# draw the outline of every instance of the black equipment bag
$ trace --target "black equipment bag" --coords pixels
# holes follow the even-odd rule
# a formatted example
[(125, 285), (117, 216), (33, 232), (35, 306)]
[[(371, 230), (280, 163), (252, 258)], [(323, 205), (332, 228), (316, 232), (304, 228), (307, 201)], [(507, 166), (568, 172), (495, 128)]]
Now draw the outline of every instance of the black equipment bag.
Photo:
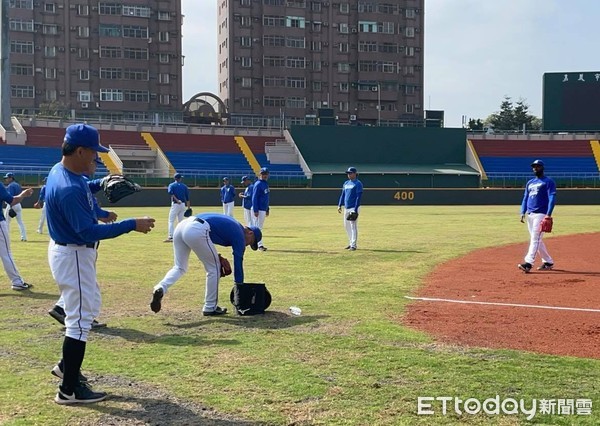
[(265, 283), (244, 283), (242, 284), (235, 284), (230, 293), (230, 300), (234, 307), (237, 314), (245, 316), (248, 315), (264, 314), (264, 312), (270, 305), (272, 300), (270, 292), (267, 289)]

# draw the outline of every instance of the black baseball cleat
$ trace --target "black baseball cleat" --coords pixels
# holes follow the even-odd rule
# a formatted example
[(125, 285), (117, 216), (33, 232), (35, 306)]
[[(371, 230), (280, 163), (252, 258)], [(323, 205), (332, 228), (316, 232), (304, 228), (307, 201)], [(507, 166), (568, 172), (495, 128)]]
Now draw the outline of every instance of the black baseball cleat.
[(57, 305), (55, 305), (52, 309), (48, 311), (49, 315), (62, 325), (65, 325), (65, 322), (66, 314), (63, 308)]
[(541, 271), (545, 270), (552, 270), (554, 265), (554, 264), (546, 262), (544, 262), (541, 266), (536, 269)]
[(107, 327), (107, 324), (105, 323), (101, 323), (95, 319), (92, 321), (91, 328), (94, 329), (103, 328)]
[(532, 267), (533, 266), (529, 263), (521, 263), (523, 264), (518, 264), (518, 268), (526, 273), (528, 273), (531, 271)]
[(261, 246), (257, 248), (259, 249), (257, 250), (263, 251), (267, 251), (267, 248), (263, 246)]
[(19, 291), (28, 290), (34, 286), (32, 285), (24, 282), (20, 285), (13, 285), (11, 286), (12, 290)]
[(72, 404), (85, 404), (99, 402), (107, 398), (107, 394), (104, 392), (95, 392), (86, 385), (79, 383), (71, 394), (66, 393), (60, 385), (54, 400), (57, 404), (65, 405)]
[[(62, 360), (56, 365), (55, 365), (51, 371), (51, 374), (58, 378), (63, 379), (64, 378), (64, 374)], [(80, 372), (78, 378), (81, 383), (87, 383), (89, 379), (85, 376)]]
[(216, 316), (223, 315), (227, 313), (227, 308), (222, 308), (217, 306), (215, 310), (213, 311), (204, 311), (202, 312), (203, 316)]
[(352, 247), (349, 245), (347, 246), (343, 249), (348, 250)]
[(161, 309), (161, 301), (164, 295), (163, 289), (159, 288), (153, 292), (153, 295), (152, 300), (150, 304), (150, 307), (153, 312), (158, 313)]

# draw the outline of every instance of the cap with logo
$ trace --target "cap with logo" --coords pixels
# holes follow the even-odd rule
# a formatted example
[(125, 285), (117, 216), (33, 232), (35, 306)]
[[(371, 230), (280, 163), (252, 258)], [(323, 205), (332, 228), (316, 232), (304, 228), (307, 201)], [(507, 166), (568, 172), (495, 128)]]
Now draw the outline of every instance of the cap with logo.
[(14, 173), (10, 172), (7, 172), (4, 177), (4, 179), (9, 178), (14, 178)]
[(223, 179), (221, 180), (225, 181), (229, 181), (229, 178), (227, 177), (223, 177)]
[(538, 165), (544, 167), (544, 163), (543, 161), (538, 159), (539, 160), (535, 160), (531, 163), (531, 167)]
[(357, 169), (354, 167), (349, 167), (346, 171), (346, 173), (357, 173)]
[(255, 238), (254, 242), (249, 246), (255, 251), (258, 249), (258, 244), (262, 239), (262, 234), (261, 230), (258, 227), (252, 226), (248, 228), (253, 231)]
[(98, 152), (109, 152), (109, 149), (100, 144), (100, 137), (97, 129), (92, 126), (81, 123), (79, 124), (74, 124), (68, 127), (67, 127), (64, 139), (64, 142), (68, 143), (71, 145), (92, 149)]
[(181, 173), (177, 173), (174, 175), (174, 179), (179, 179), (183, 178), (183, 175)]
[(241, 179), (241, 183), (243, 183), (247, 180), (249, 180), (249, 177), (247, 176), (243, 176)]
[(262, 167), (260, 170), (260, 174), (262, 175), (267, 174), (269, 174), (269, 169), (266, 167)]

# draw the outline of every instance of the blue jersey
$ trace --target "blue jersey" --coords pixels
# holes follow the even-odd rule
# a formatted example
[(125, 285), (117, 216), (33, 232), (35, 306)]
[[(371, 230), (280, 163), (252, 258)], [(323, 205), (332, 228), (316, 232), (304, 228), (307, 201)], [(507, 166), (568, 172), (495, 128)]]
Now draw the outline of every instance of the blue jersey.
[(237, 221), (229, 216), (215, 213), (205, 213), (196, 215), (196, 217), (203, 219), (210, 225), (210, 239), (215, 244), (223, 246), (231, 246), (233, 255), (234, 267), (234, 278), (236, 283), (244, 283), (243, 258), (246, 246), (244, 227)]
[(537, 177), (532, 179), (527, 182), (521, 207), (521, 214), (530, 213), (542, 213), (547, 215), (551, 215), (554, 208), (555, 201), (556, 187), (555, 182), (551, 179), (545, 176), (539, 178)]
[(347, 180), (343, 185), (341, 195), (338, 203), (338, 207), (344, 206), (347, 209), (352, 209), (357, 210), (360, 206), (361, 199), (363, 191), (363, 186), (361, 182), (357, 179), (353, 180)]
[[(102, 179), (89, 180), (87, 176), (83, 175), (83, 177), (87, 182), (90, 191), (94, 194), (98, 192), (103, 188), (101, 183)], [(94, 211), (98, 218), (106, 218), (109, 216), (109, 212), (105, 210), (101, 209), (95, 196), (93, 198), (94, 207)]]
[(19, 183), (15, 181), (12, 181), (6, 188), (9, 194), (13, 196), (13, 197), (19, 195), (22, 191), (22, 189)]
[(254, 184), (252, 183), (245, 188), (242, 199), (242, 204), (244, 209), (250, 210), (252, 207), (252, 202), (253, 188)]
[(45, 201), (46, 185), (42, 186), (39, 193), (38, 200), (39, 202), (43, 202)]
[(103, 239), (113, 238), (122, 234), (134, 230), (136, 226), (135, 218), (108, 225), (99, 225), (94, 210), (94, 198), (84, 177), (67, 170), (60, 162), (53, 167), (48, 176), (46, 187), (46, 210), (49, 233), (53, 240), (58, 243), (83, 245), (96, 242)]
[[(8, 192), (4, 185), (0, 185), (0, 203), (1, 205), (4, 201), (5, 202), (10, 206), (13, 200), (13, 196), (10, 194)], [(4, 221), (5, 219), (3, 212), (3, 209), (0, 209), (0, 221)]]
[(235, 197), (235, 189), (233, 185), (223, 185), (220, 190), (221, 196), (221, 202), (224, 203), (229, 203), (234, 201)]
[(259, 179), (253, 184), (252, 201), (252, 208), (254, 212), (263, 211), (269, 211), (269, 195), (270, 191), (268, 183), (264, 180)]
[(173, 202), (173, 196), (174, 196), (183, 203), (187, 203), (189, 200), (189, 192), (188, 187), (184, 184), (176, 181), (171, 183), (168, 187), (168, 192), (171, 196)]

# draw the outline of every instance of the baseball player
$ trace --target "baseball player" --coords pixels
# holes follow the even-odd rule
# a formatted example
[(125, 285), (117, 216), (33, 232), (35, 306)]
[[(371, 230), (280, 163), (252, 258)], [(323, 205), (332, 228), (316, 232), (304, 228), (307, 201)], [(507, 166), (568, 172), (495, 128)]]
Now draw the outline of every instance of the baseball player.
[(43, 180), (44, 185), (40, 189), (38, 200), (34, 203), (33, 207), (37, 209), (41, 209), (41, 213), (37, 230), (36, 232), (43, 235), (43, 230), (46, 219), (45, 207), (44, 202), (46, 187), (45, 182), (46, 184), (47, 177), (44, 177)]
[(538, 251), (543, 263), (537, 270), (551, 270), (554, 265), (554, 261), (547, 250), (543, 240), (543, 233), (540, 228), (542, 220), (546, 217), (551, 218), (553, 210), (555, 206), (556, 190), (555, 182), (544, 174), (544, 162), (541, 160), (535, 160), (531, 164), (535, 177), (527, 182), (521, 206), (521, 223), (527, 222), (528, 229), (530, 237), (529, 249), (524, 259), (524, 263), (518, 264), (518, 268), (527, 273), (532, 269)]
[(62, 160), (53, 167), (48, 175), (45, 198), (48, 228), (51, 239), (48, 249), (48, 258), (51, 271), (65, 302), (65, 336), (62, 348), (62, 369), (58, 369), (63, 377), (54, 401), (59, 404), (78, 404), (98, 402), (106, 398), (106, 393), (93, 391), (89, 386), (82, 383), (80, 377), (80, 369), (85, 355), (87, 338), (93, 319), (99, 312), (101, 300), (96, 274), (96, 262), (98, 241), (119, 236), (132, 231), (147, 233), (154, 227), (154, 219), (148, 217), (131, 219), (111, 224), (99, 225), (93, 206), (93, 196), (83, 175), (88, 172), (91, 162), (96, 161), (98, 152), (110, 151), (101, 145), (98, 131), (93, 127), (86, 124), (75, 124), (67, 127), (62, 148)]
[(229, 178), (224, 176), (223, 181), (223, 185), (220, 190), (222, 206), (223, 206), (223, 214), (233, 217), (233, 212), (235, 196), (235, 190), (234, 186), (229, 183)]
[[(12, 206), (8, 205), (5, 211), (5, 215), (7, 222), (10, 228), (10, 223), (12, 218), (8, 215), (8, 211), (12, 208), (16, 214), (16, 218), (20, 231), (21, 241), (27, 241), (26, 230), (25, 226), (22, 219), (22, 207), (20, 202)], [(10, 195), (15, 196), (21, 193), (22, 189), (19, 183), (15, 180), (13, 172), (8, 172), (4, 177), (5, 182), (7, 182), (6, 189)]]
[(244, 191), (239, 193), (239, 197), (242, 198), (242, 204), (244, 215), (244, 219), (248, 227), (253, 225), (252, 205), (253, 183), (248, 176), (243, 176), (241, 182), (245, 189)]
[[(254, 219), (254, 226), (258, 228), (262, 231), (265, 219), (269, 214), (269, 195), (270, 191), (268, 183), (269, 173), (268, 168), (264, 167), (260, 169), (259, 177), (253, 185), (252, 200), (252, 208)], [(265, 251), (268, 249), (263, 245), (262, 238), (258, 244), (258, 250)]]
[(357, 169), (354, 167), (349, 167), (346, 172), (348, 179), (344, 182), (338, 204), (338, 213), (342, 213), (342, 206), (344, 206), (343, 219), (344, 217), (344, 224), (349, 240), (349, 244), (345, 249), (352, 251), (357, 250), (357, 241), (358, 229), (357, 225), (358, 219), (354, 220), (347, 220), (347, 214), (352, 211), (359, 213), (361, 199), (363, 191), (363, 186), (361, 181), (357, 179)]
[(186, 219), (176, 228), (174, 236), (174, 266), (154, 288), (150, 309), (157, 314), (161, 309), (161, 300), (171, 286), (175, 284), (188, 270), (189, 258), (192, 250), (203, 264), (206, 272), (206, 280), (205, 299), (203, 309), (203, 316), (216, 316), (225, 314), (228, 310), (218, 306), (218, 288), (221, 272), (221, 266), (216, 245), (232, 247), (234, 268), (234, 278), (236, 283), (244, 283), (243, 259), (246, 246), (250, 245), (253, 250), (257, 250), (259, 240), (263, 237), (260, 229), (253, 227), (245, 227), (229, 216), (213, 213), (203, 213)]
[(175, 181), (168, 186), (168, 190), (171, 200), (171, 205), (168, 222), (168, 237), (163, 242), (173, 242), (173, 232), (176, 225), (175, 222), (179, 223), (183, 220), (186, 209), (190, 207), (190, 202), (189, 189), (182, 181), (183, 176), (181, 173), (177, 173), (173, 176)]
[[(0, 257), (5, 271), (11, 281), (11, 289), (18, 291), (26, 290), (32, 287), (32, 286), (24, 281), (20, 275), (12, 256), (10, 248), (10, 239), (8, 226), (3, 212), (0, 208)], [(0, 205), (4, 202), (6, 203), (8, 207), (18, 204), (25, 198), (31, 196), (33, 192), (31, 188), (21, 191), (21, 193), (15, 196), (10, 194), (3, 185), (0, 185)]]

